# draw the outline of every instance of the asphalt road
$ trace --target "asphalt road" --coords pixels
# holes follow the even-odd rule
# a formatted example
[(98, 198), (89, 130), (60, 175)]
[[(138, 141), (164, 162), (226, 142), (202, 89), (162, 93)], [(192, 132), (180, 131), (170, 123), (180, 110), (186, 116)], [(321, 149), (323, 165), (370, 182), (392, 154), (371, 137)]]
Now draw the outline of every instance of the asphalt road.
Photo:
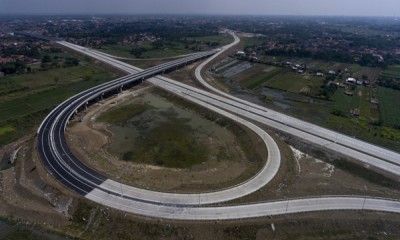
[[(86, 101), (98, 97), (103, 93), (119, 87), (132, 81), (139, 81), (163, 69), (159, 69), (138, 73), (139, 69), (105, 56), (98, 52), (64, 42), (60, 43), (77, 51), (105, 62), (129, 73), (138, 74), (115, 80), (107, 84), (88, 90), (69, 99), (54, 110), (43, 123), (38, 132), (38, 150), (45, 167), (53, 176), (67, 187), (93, 201), (121, 210), (143, 215), (161, 218), (198, 220), (225, 219), (232, 219), (274, 215), (323, 210), (370, 210), (394, 212), (400, 212), (400, 204), (397, 200), (339, 196), (333, 197), (296, 199), (262, 203), (222, 207), (207, 207), (202, 204), (211, 203), (222, 196), (222, 201), (226, 201), (226, 192), (220, 196), (212, 196), (212, 198), (203, 199), (200, 194), (195, 194), (197, 200), (181, 201), (186, 195), (178, 195), (171, 199), (172, 194), (165, 199), (167, 193), (151, 192), (151, 196), (146, 197), (141, 195), (146, 190), (133, 191), (131, 187), (107, 179), (88, 168), (72, 155), (65, 142), (64, 130), (69, 118)], [(252, 128), (252, 123), (240, 118), (236, 114), (248, 117), (252, 114), (262, 119), (269, 119), (264, 116), (271, 111), (270, 110), (252, 106), (250, 103), (229, 99), (184, 85), (163, 77), (157, 77), (147, 80), (181, 96), (227, 116), (231, 115), (236, 120)], [(260, 174), (241, 185), (259, 181), (264, 184), (273, 176), (279, 165), (274, 164), (266, 169), (276, 169), (270, 170), (269, 177), (256, 180)], [(268, 135), (260, 132), (259, 136), (265, 141), (268, 147), (273, 146), (267, 141)], [(235, 193), (233, 197), (241, 197), (240, 193)], [(228, 46), (217, 54), (230, 47)], [(167, 67), (174, 68), (172, 64)], [(303, 134), (302, 130), (296, 130)], [(245, 190), (252, 186), (246, 186)], [(174, 63), (179, 65), (185, 63)], [(249, 193), (242, 193), (243, 196)], [(132, 77), (138, 78), (133, 80)]]
[(211, 53), (202, 53), (179, 60), (161, 65), (114, 80), (83, 92), (67, 100), (50, 113), (41, 126), (38, 131), (38, 147), (39, 153), (46, 167), (52, 175), (67, 187), (79, 194), (84, 195), (96, 188), (107, 193), (124, 196), (138, 201), (162, 204), (206, 204), (227, 201), (249, 194), (259, 189), (269, 182), (276, 174), (280, 166), (280, 154), (279, 149), (273, 139), (264, 131), (253, 124), (234, 115), (211, 106), (216, 111), (246, 126), (258, 134), (265, 144), (269, 153), (267, 162), (260, 172), (247, 181), (235, 186), (220, 191), (197, 194), (186, 194), (160, 193), (132, 187), (107, 179), (103, 176), (93, 171), (81, 163), (70, 151), (65, 141), (65, 128), (71, 116), (79, 108), (95, 98), (101, 96), (104, 92), (118, 89), (125, 84), (132, 82), (142, 81), (151, 76), (185, 63), (215, 53), (213, 50)]
[(239, 43), (240, 40), (235, 33), (230, 31), (230, 33), (234, 39), (232, 43), (222, 48), (222, 50), (209, 58), (198, 66), (195, 71), (195, 76), (202, 85), (219, 95), (232, 100), (231, 104), (234, 104), (239, 107), (247, 107), (248, 111), (243, 113), (248, 117), (278, 130), (300, 138), (306, 141), (331, 151), (339, 153), (364, 163), (367, 167), (372, 166), (397, 176), (400, 182), (400, 153), (345, 135), (289, 116), (230, 95), (214, 87), (205, 80), (202, 75), (203, 68), (210, 62), (216, 58), (226, 50)]

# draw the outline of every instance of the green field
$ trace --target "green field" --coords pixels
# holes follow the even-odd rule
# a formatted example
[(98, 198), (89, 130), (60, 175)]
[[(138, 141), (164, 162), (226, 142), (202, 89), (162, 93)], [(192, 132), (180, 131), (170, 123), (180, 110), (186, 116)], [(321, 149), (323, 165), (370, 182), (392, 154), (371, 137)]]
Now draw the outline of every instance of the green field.
[[(391, 89), (380, 88), (377, 93), (374, 88), (363, 86), (348, 87), (346, 90), (342, 88), (338, 88), (330, 100), (321, 102), (321, 105), (314, 105), (309, 103), (307, 97), (299, 93), (302, 88), (306, 86), (310, 87), (310, 96), (318, 97), (318, 92), (326, 77), (319, 77), (308, 75), (303, 76), (292, 72), (285, 68), (279, 68), (261, 64), (257, 64), (232, 78), (242, 86), (249, 89), (253, 89), (261, 85), (271, 88), (286, 91), (283, 97), (287, 100), (283, 103), (290, 106), (292, 114), (296, 116), (326, 127), (346, 134), (358, 138), (399, 151), (400, 131), (392, 128), (395, 123), (400, 124), (400, 110), (393, 103), (400, 102), (400, 91), (391, 90)], [(375, 76), (379, 75), (380, 69), (362, 67), (355, 65), (331, 64), (332, 68), (341, 68), (348, 67), (357, 72), (352, 74)], [(349, 110), (360, 109), (360, 117), (352, 117)], [(369, 101), (376, 97), (378, 98), (381, 104), (380, 109)], [(314, 61), (314, 67), (325, 67), (329, 69), (327, 63), (318, 65), (319, 61)], [(353, 96), (349, 96), (345, 95), (345, 91), (353, 92)], [(381, 127), (379, 120), (384, 120), (384, 125)], [(274, 102), (274, 98), (265, 97)]]
[(192, 38), (188, 38), (188, 40), (193, 40), (205, 42), (218, 42), (220, 47), (228, 44), (232, 42), (233, 40), (234, 39), (230, 36), (224, 35), (215, 35), (213, 36), (207, 36)]
[[(188, 54), (196, 52), (196, 51), (191, 49), (192, 45), (190, 43), (188, 49), (183, 41), (169, 41), (167, 42), (163, 42), (163, 46), (158, 49), (153, 49), (151, 42), (145, 42), (140, 45), (143, 51), (140, 57), (144, 59), (159, 58), (164, 58), (171, 57)], [(132, 58), (138, 58), (133, 54), (131, 52), (134, 47), (135, 46), (118, 44), (114, 44), (112, 45), (103, 45), (99, 50), (106, 53), (117, 56), (121, 57)], [(192, 41), (204, 42), (202, 43), (196, 43), (200, 49), (198, 50), (206, 50), (210, 49), (210, 47), (205, 44), (208, 42), (217, 42), (221, 46), (228, 44), (233, 41), (232, 37), (223, 35), (216, 35), (214, 36), (208, 36), (192, 38), (187, 38), (188, 41), (194, 40)], [(216, 46), (211, 48), (218, 48)]]
[(382, 76), (385, 77), (395, 78), (400, 79), (400, 65), (394, 65), (390, 66), (381, 73)]
[(175, 168), (188, 168), (201, 163), (208, 158), (209, 151), (207, 145), (195, 139), (194, 130), (188, 125), (177, 119), (172, 122), (165, 122), (161, 124), (147, 133), (145, 138), (139, 143), (134, 151), (125, 153), (123, 159), (127, 161), (132, 161), (142, 163), (158, 165)]
[(39, 71), (31, 73), (12, 75), (0, 78), (0, 147), (30, 133), (34, 132), (34, 128), (38, 126), (47, 113), (58, 104), (72, 95), (99, 84), (115, 78), (108, 73), (95, 67), (91, 65), (81, 65), (73, 67), (51, 69), (44, 71)]
[(269, 67), (261, 64), (257, 66), (247, 70), (239, 74), (237, 77), (239, 80), (241, 86), (248, 89), (254, 89), (263, 84), (274, 77), (283, 73), (287, 72), (287, 70), (283, 68), (273, 67)]
[(142, 57), (145, 58), (164, 58), (171, 57), (188, 54), (195, 52), (189, 49), (185, 49), (183, 45), (181, 46), (182, 47), (174, 45), (176, 46), (172, 47), (156, 50), (150, 50), (143, 53)]
[(77, 66), (73, 67), (52, 69), (44, 71), (38, 71), (33, 73), (12, 75), (0, 78), (0, 100), (3, 102), (31, 94), (44, 91), (88, 79), (95, 78), (102, 78), (103, 73), (88, 66)]
[(243, 47), (247, 47), (256, 46), (264, 43), (265, 41), (265, 39), (263, 38), (259, 38), (253, 37), (251, 38), (241, 38), (241, 43)]
[(116, 44), (112, 44), (114, 45), (103, 45), (102, 44), (101, 49), (97, 49), (100, 51), (111, 55), (122, 57), (131, 58), (135, 58), (135, 56), (134, 55), (130, 53), (133, 47), (128, 45)]
[(319, 89), (319, 88), (323, 83), (324, 79), (323, 77), (305, 76), (300, 75), (290, 72), (285, 72), (285, 73), (278, 75), (274, 77), (265, 84), (267, 87), (284, 90), (290, 92), (294, 93), (298, 93), (305, 87), (309, 87), (311, 90), (310, 95), (316, 95)]
[[(352, 96), (345, 95), (345, 89), (339, 87), (331, 99), (334, 101), (334, 109), (338, 110), (348, 115), (350, 111), (350, 109), (354, 108), (358, 108), (360, 104), (360, 100), (356, 94)], [(354, 90), (355, 94), (358, 90)]]
[(381, 116), (383, 121), (386, 126), (396, 126), (394, 125), (400, 126), (400, 107), (397, 105), (400, 101), (400, 91), (382, 87), (378, 87), (378, 92), (380, 103), (380, 110)]
[[(190, 49), (185, 49), (185, 47), (182, 43), (174, 42), (171, 45), (163, 47), (159, 49), (152, 49), (150, 44), (146, 44), (142, 46), (145, 49), (140, 57), (145, 59), (148, 58), (161, 58), (177, 56), (182, 55), (189, 54), (195, 52)], [(105, 45), (99, 50), (106, 53), (116, 56), (128, 58), (138, 58), (133, 54), (131, 52), (133, 46), (117, 44), (113, 45)]]
[(345, 95), (345, 89), (341, 88), (338, 89), (333, 96), (332, 99), (334, 102), (333, 110), (338, 110), (348, 116), (350, 115), (350, 110), (356, 108), (360, 110), (360, 118), (373, 122), (374, 121), (379, 121), (380, 114), (379, 113), (378, 108), (373, 105), (370, 101), (371, 97), (374, 96), (373, 89), (368, 87), (361, 86), (357, 86), (354, 90), (348, 89), (347, 91), (355, 92), (353, 96)]
[[(123, 131), (130, 131), (129, 127), (134, 121), (134, 126), (142, 126), (138, 133), (132, 133), (131, 136), (138, 134), (135, 140), (129, 140), (130, 143), (135, 142), (135, 144), (123, 150), (121, 154), (121, 158), (126, 161), (156, 165), (175, 168), (188, 168), (192, 166), (203, 162), (208, 159), (209, 150), (207, 143), (200, 139), (196, 129), (189, 125), (187, 118), (182, 118), (174, 109), (163, 106), (159, 108), (146, 101), (147, 102), (136, 102), (106, 111), (99, 117), (98, 121), (106, 122), (121, 127), (125, 127)], [(155, 123), (150, 120), (146, 121), (146, 126), (142, 125), (143, 117), (144, 112), (148, 116), (152, 116), (152, 119), (165, 118), (164, 120)], [(116, 144), (119, 149), (125, 144), (123, 141)], [(114, 132), (115, 136), (119, 134)]]
[[(98, 70), (93, 72), (89, 67), (75, 67), (68, 69), (64, 69), (60, 72), (59, 69), (51, 70), (47, 72), (39, 72), (30, 77), (31, 74), (17, 75), (10, 77), (15, 78), (15, 82), (20, 81), (21, 86), (29, 86), (27, 89), (4, 96), (0, 105), (0, 122), (5, 120), (14, 119), (53, 107), (66, 98), (87, 88), (91, 87), (109, 80), (111, 76), (104, 72)], [(86, 78), (87, 75), (87, 71), (91, 71), (91, 75), (89, 79)], [(59, 82), (55, 83), (53, 79), (55, 77), (59, 78)]]
[(128, 105), (124, 105), (117, 108), (114, 108), (102, 114), (98, 119), (98, 121), (105, 122), (112, 124), (124, 123), (125, 122), (137, 115), (139, 115), (149, 109), (155, 108), (153, 106), (146, 104), (130, 104)]

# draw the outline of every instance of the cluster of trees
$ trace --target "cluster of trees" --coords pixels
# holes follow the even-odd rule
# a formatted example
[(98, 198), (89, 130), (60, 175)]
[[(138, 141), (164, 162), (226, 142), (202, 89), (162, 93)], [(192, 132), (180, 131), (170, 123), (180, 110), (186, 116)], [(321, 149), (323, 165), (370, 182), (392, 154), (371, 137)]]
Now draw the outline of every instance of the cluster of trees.
[(364, 54), (359, 61), (355, 61), (354, 57), (351, 54), (343, 52), (325, 51), (320, 51), (314, 52), (308, 51), (304, 49), (295, 49), (297, 50), (289, 49), (278, 48), (270, 50), (264, 52), (265, 55), (276, 56), (292, 57), (307, 58), (311, 58), (321, 60), (338, 62), (351, 63), (358, 63), (362, 66), (376, 67), (380, 67), (385, 68), (389, 64), (394, 64), (388, 61), (382, 62), (375, 57), (371, 54)]
[(8, 57), (14, 55), (23, 55), (30, 58), (40, 58), (40, 53), (38, 48), (36, 47), (35, 47), (26, 46), (21, 48), (17, 47), (9, 47), (1, 49), (1, 55), (4, 57)]
[(6, 75), (18, 73), (20, 73), (24, 72), (26, 68), (26, 64), (22, 62), (17, 60), (18, 61), (4, 64), (0, 64), (0, 71), (4, 73)]
[(129, 22), (124, 21), (111, 23), (109, 22), (103, 24), (95, 25), (90, 21), (84, 23), (79, 29), (73, 28), (62, 29), (62, 31), (52, 30), (54, 33), (58, 33), (59, 37), (64, 38), (84, 39), (89, 42), (93, 39), (101, 39), (107, 44), (115, 44), (122, 41), (126, 37), (134, 34), (149, 33), (161, 38), (165, 41), (180, 41), (183, 39), (190, 37), (198, 37), (208, 35), (214, 35), (218, 33), (218, 27), (208, 23), (198, 23), (194, 24), (189, 20), (185, 19), (179, 20), (166, 18), (162, 20), (156, 19), (146, 19)]
[(380, 76), (378, 80), (378, 85), (385, 87), (394, 89), (399, 90), (400, 90), (400, 79), (396, 78), (388, 77), (384, 76)]
[(338, 86), (337, 85), (332, 83), (335, 79), (337, 77), (334, 75), (327, 75), (324, 80), (323, 85), (321, 85), (317, 95), (321, 97), (322, 98), (329, 100), (334, 94), (338, 88)]
[(59, 58), (58, 56), (54, 56), (53, 58), (48, 55), (45, 55), (42, 57), (41, 68), (45, 70), (48, 69), (62, 67), (70, 67), (79, 65), (79, 59), (78, 59), (74, 57)]
[(143, 53), (147, 51), (147, 49), (142, 47), (135, 47), (129, 52), (132, 54), (137, 58), (141, 58)]
[[(64, 59), (61, 59), (56, 56), (52, 58), (48, 55), (44, 55), (41, 60), (42, 60), (41, 66), (41, 70), (47, 70), (53, 68), (64, 67), (68, 67), (75, 66), (79, 65), (79, 59), (72, 57), (68, 57)], [(2, 64), (0, 64), (0, 72), (2, 72), (6, 75), (14, 74), (18, 73), (31, 72), (32, 68), (25, 63), (21, 61), (17, 60), (18, 61)]]

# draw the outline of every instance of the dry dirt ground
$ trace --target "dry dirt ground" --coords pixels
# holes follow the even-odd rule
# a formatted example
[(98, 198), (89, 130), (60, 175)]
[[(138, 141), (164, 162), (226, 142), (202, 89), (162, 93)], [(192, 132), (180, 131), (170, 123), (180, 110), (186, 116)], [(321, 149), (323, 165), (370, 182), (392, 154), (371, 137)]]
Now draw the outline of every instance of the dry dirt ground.
[[(105, 125), (94, 120), (101, 114), (101, 113), (130, 99), (146, 91), (149, 88), (143, 88), (132, 91), (129, 91), (90, 107), (87, 111), (83, 112), (84, 117), (82, 122), (71, 124), (67, 131), (68, 143), (74, 153), (82, 159), (90, 166), (106, 175), (110, 178), (143, 188), (175, 192), (201, 192), (214, 189), (219, 189), (237, 184), (251, 177), (259, 171), (259, 166), (247, 160), (245, 155), (236, 142), (233, 133), (231, 142), (227, 147), (231, 156), (231, 161), (221, 161), (212, 155), (210, 159), (189, 169), (175, 169), (134, 163), (119, 160), (117, 156), (109, 153), (107, 147), (112, 139), (112, 133), (108, 131)], [(216, 140), (210, 139), (210, 143)], [(267, 156), (262, 157), (265, 161)]]
[(0, 171), (0, 216), (17, 221), (21, 221), (25, 224), (47, 226), (51, 229), (69, 224), (71, 206), (73, 202), (73, 198), (69, 195), (67, 195), (58, 190), (58, 184), (50, 177), (45, 172), (36, 154), (34, 137), (28, 135), (28, 137), (4, 147), (0, 151), (0, 159), (9, 158), (4, 154), (10, 154), (9, 149), (19, 149), (16, 155), (15, 163), (10, 168)]
[(380, 197), (398, 199), (400, 198), (400, 190), (398, 186), (392, 187), (383, 185), (380, 182), (372, 181), (355, 173), (349, 172), (335, 166), (331, 161), (324, 158), (319, 159), (309, 155), (285, 143), (285, 139), (278, 134), (271, 133), (280, 147), (282, 158), (283, 159), (280, 170), (273, 180), (269, 184), (258, 191), (246, 197), (232, 201), (235, 203), (240, 203), (271, 200), (278, 199), (314, 196), (327, 195), (356, 195)]

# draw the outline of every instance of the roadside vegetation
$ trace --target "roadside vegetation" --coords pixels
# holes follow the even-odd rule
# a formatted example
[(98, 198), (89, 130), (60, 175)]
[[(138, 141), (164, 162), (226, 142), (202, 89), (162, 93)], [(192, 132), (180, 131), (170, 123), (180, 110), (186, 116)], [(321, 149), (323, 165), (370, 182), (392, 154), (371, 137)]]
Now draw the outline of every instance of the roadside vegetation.
[[(82, 58), (66, 52), (58, 52), (56, 53), (42, 53), (43, 56), (48, 56), (50, 60), (49, 64), (34, 66), (27, 72), (13, 74), (0, 78), (0, 146), (3, 146), (14, 141), (19, 138), (35, 131), (47, 113), (61, 102), (69, 97), (86, 89), (107, 81), (115, 77), (97, 66), (87, 58)], [(58, 65), (50, 64), (55, 61)], [(72, 58), (74, 63), (70, 63)]]
[[(386, 69), (364, 66), (352, 63), (328, 62), (306, 58), (288, 58), (272, 56), (261, 56), (257, 59), (250, 59), (236, 55), (232, 55), (211, 66), (210, 74), (222, 84), (230, 86), (231, 91), (238, 92), (245, 90), (245, 94), (257, 96), (268, 106), (291, 115), (304, 119), (345, 134), (396, 150), (400, 152), (400, 114), (395, 103), (400, 101), (400, 91), (391, 86), (391, 88), (378, 86), (383, 85), (381, 81), (389, 76), (394, 81), (400, 78), (400, 71), (397, 65), (390, 66)], [(362, 81), (362, 84), (346, 84), (346, 79), (351, 77)], [(257, 45), (252, 47), (257, 49)]]

